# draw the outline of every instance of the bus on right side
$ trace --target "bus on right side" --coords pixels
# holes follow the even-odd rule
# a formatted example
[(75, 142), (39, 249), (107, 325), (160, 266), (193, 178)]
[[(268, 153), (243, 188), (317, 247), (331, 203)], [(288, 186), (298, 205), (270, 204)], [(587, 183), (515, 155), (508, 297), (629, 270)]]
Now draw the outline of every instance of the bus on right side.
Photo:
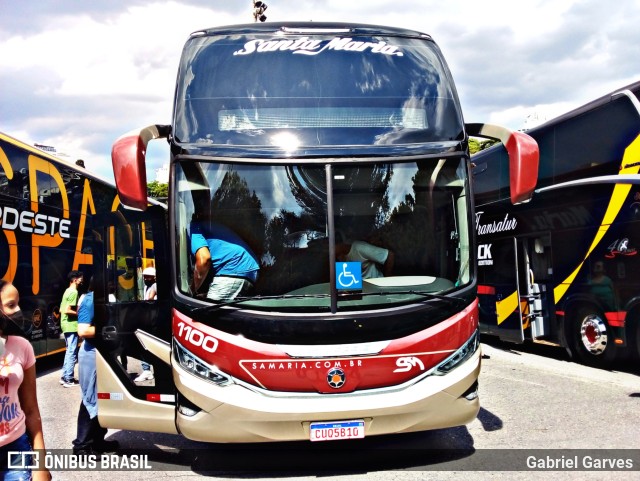
[(538, 187), (529, 203), (514, 205), (509, 200), (508, 156), (501, 143), (472, 156), (475, 195), (478, 272), (481, 332), (514, 342), (530, 341), (563, 346), (575, 361), (607, 369), (618, 356), (631, 353), (637, 361), (640, 354), (640, 178), (640, 80), (526, 132), (537, 141), (540, 151)]

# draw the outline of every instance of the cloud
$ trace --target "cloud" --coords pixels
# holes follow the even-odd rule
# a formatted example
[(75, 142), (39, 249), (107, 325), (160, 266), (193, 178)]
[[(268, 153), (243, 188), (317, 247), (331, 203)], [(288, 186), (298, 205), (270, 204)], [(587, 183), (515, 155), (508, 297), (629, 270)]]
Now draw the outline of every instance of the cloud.
[[(249, 0), (237, 2), (194, 0), (176, 1), (154, 0), (118, 0), (107, 2), (82, 2), (62, 0), (55, 2), (3, 2), (0, 20), (0, 106), (1, 130), (24, 141), (54, 145), (74, 158), (80, 157), (101, 176), (111, 178), (110, 153), (112, 142), (124, 132), (150, 124), (170, 122), (175, 79), (182, 47), (191, 32), (208, 27), (252, 22)], [(500, 122), (512, 128), (522, 128), (527, 117), (537, 112), (551, 117), (639, 79), (638, 46), (640, 42), (640, 0), (620, 0), (614, 7), (596, 0), (567, 1), (533, 0), (524, 3), (507, 0), (487, 0), (479, 7), (461, 0), (438, 2), (427, 0), (405, 0), (400, 8), (395, 0), (346, 1), (342, 0), (268, 0), (268, 21), (337, 21), (382, 24), (430, 33), (442, 48), (455, 78), (466, 120)], [(149, 180), (154, 179), (154, 170), (169, 158), (166, 143), (153, 143), (148, 155)]]
[[(110, 3), (103, 15), (89, 9), (70, 16), (62, 9), (55, 12), (38, 11), (34, 18), (34, 25), (42, 24), (43, 15), (51, 15), (45, 29), (40, 31), (30, 29), (8, 36), (4, 16), (2, 23), (2, 56), (0, 60), (0, 82), (10, 88), (1, 96), (0, 111), (3, 121), (2, 129), (15, 136), (15, 132), (28, 132), (28, 137), (20, 140), (51, 145), (73, 157), (83, 157), (88, 168), (93, 164), (100, 175), (111, 179), (110, 152), (112, 142), (121, 134), (134, 128), (154, 123), (170, 123), (172, 99), (178, 62), (182, 46), (191, 32), (196, 29), (193, 19), (203, 20), (214, 15), (210, 9), (170, 2), (148, 4), (145, 8), (140, 0), (118, 10)], [(225, 15), (218, 13), (217, 20), (225, 19)]]

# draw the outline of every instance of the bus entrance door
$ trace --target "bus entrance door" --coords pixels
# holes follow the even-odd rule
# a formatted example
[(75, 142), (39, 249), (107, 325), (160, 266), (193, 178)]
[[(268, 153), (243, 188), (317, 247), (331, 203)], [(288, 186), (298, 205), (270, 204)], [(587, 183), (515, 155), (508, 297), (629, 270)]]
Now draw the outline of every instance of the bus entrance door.
[[(522, 321), (523, 317), (523, 308), (521, 300), (521, 284), (522, 257), (520, 253), (521, 245), (517, 238), (508, 238), (494, 242), (493, 250), (501, 259), (497, 266), (500, 273), (500, 282), (496, 284), (496, 305), (497, 325), (496, 334), (502, 339), (519, 343), (524, 342), (524, 334)], [(507, 270), (500, 266), (510, 266)]]
[(529, 329), (531, 341), (545, 335), (542, 313), (542, 294), (540, 285), (535, 282), (534, 269), (532, 263), (532, 257), (530, 253), (530, 239), (518, 239), (516, 242), (516, 259), (518, 285), (519, 307), (522, 331), (524, 339), (525, 332)]
[[(479, 270), (486, 284), (485, 291), (495, 296), (495, 321), (492, 322), (488, 300), (484, 299), (485, 315), (482, 319), (484, 331), (511, 342), (521, 343), (528, 339), (535, 341), (549, 336), (549, 325), (545, 321), (545, 314), (549, 311), (543, 307), (548, 300), (546, 295), (549, 282), (550, 268), (549, 269), (550, 243), (548, 238), (514, 238), (495, 239), (486, 249), (492, 253), (488, 260), (479, 259)], [(483, 299), (481, 295), (481, 307)]]
[(175, 433), (175, 387), (170, 366), (171, 316), (169, 289), (170, 264), (162, 255), (167, 251), (165, 210), (153, 205), (145, 211), (117, 211), (100, 220), (100, 235), (104, 241), (94, 256), (94, 266), (102, 294), (101, 302), (96, 301), (96, 357), (98, 392), (98, 414), (101, 426), (110, 428)]

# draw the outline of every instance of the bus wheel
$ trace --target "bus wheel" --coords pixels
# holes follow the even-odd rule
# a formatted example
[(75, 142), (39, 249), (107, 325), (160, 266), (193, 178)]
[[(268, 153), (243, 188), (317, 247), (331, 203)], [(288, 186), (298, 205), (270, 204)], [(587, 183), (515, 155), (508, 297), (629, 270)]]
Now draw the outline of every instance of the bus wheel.
[(584, 364), (600, 368), (608, 368), (615, 358), (615, 350), (611, 334), (611, 330), (604, 316), (598, 310), (588, 307), (583, 307), (578, 310), (573, 320), (571, 338), (571, 350), (576, 360)]

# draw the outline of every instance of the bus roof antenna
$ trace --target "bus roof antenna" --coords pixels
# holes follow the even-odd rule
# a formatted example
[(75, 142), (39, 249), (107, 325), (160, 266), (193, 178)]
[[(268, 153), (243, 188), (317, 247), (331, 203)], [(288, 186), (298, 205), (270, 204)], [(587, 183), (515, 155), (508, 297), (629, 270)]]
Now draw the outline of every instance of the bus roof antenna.
[(264, 14), (268, 6), (265, 2), (257, 0), (253, 0), (253, 13), (254, 21), (257, 22), (259, 21), (262, 22), (266, 21), (267, 17)]

